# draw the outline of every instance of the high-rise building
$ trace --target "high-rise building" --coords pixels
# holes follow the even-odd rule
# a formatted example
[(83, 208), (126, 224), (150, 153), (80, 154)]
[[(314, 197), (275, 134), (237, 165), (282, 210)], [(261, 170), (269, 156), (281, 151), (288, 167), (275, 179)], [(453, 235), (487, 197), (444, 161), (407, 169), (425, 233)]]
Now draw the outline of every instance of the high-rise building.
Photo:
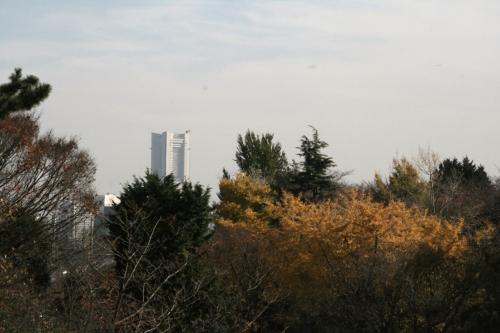
[(151, 140), (151, 172), (161, 177), (165, 177), (166, 175), (173, 174), (176, 181), (181, 182), (189, 179), (189, 166), (190, 138), (190, 131), (186, 131), (185, 133), (179, 134), (171, 132), (156, 133), (152, 133)]

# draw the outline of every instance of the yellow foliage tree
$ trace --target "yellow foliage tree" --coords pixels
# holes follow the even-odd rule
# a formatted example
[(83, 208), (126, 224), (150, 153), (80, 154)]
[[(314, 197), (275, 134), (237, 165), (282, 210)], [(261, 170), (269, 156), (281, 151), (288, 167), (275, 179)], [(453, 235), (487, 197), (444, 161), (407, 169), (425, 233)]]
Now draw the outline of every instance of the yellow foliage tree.
[(243, 222), (248, 224), (261, 220), (266, 212), (267, 208), (273, 201), (274, 193), (270, 186), (265, 182), (260, 180), (256, 180), (244, 174), (239, 174), (233, 179), (221, 178), (219, 186), (220, 191), (219, 196), (220, 202), (216, 208), (217, 215), (220, 219), (234, 223)]
[[(367, 284), (371, 286), (367, 293), (385, 295), (390, 290), (401, 290), (410, 264), (416, 260), (423, 249), (454, 262), (461, 262), (467, 247), (467, 241), (461, 232), (462, 223), (451, 224), (416, 208), (408, 208), (403, 202), (391, 201), (386, 205), (372, 201), (370, 197), (364, 196), (354, 191), (335, 200), (316, 203), (307, 203), (292, 195), (285, 193), (280, 201), (273, 201), (272, 190), (264, 183), (256, 182), (245, 176), (241, 175), (232, 180), (223, 179), (220, 184), (222, 196), (217, 210), (218, 214), (214, 250), (217, 263), (222, 270), (228, 273), (228, 282), (237, 288), (247, 302), (258, 299), (258, 308), (270, 311), (275, 317), (265, 319), (271, 322), (277, 318), (289, 324), (305, 313), (311, 314), (324, 301), (345, 299), (352, 290), (359, 289)], [(249, 322), (261, 329), (267, 327), (262, 322), (263, 315), (258, 311), (250, 316)], [(286, 310), (287, 320), (279, 312), (279, 300), (285, 300), (288, 307), (292, 304), (293, 311)], [(260, 297), (248, 296), (249, 292), (259, 289)], [(438, 283), (441, 275), (437, 274), (433, 283)], [(421, 284), (412, 283), (414, 288), (422, 288)], [(419, 265), (432, 265), (428, 262), (418, 262)], [(383, 301), (380, 306), (387, 307)]]

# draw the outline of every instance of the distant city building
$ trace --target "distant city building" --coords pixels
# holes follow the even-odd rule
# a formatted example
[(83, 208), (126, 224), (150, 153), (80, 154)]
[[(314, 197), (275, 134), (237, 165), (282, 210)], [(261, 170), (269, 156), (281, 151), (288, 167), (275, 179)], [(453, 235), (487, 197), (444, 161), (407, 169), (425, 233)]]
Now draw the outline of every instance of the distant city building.
[(78, 208), (71, 201), (67, 200), (60, 203), (55, 214), (54, 215), (52, 221), (57, 231), (57, 237), (59, 241), (80, 241), (102, 235), (107, 233), (104, 223), (107, 218), (114, 213), (114, 204), (119, 204), (120, 200), (118, 197), (112, 194), (96, 195), (96, 206), (98, 210), (95, 215), (81, 216)]
[(189, 173), (190, 163), (189, 159), (190, 155), (190, 131), (186, 131), (185, 133), (179, 134), (171, 132), (156, 133), (152, 133), (151, 140), (151, 172), (162, 178), (172, 173), (176, 181), (181, 182), (189, 179)]
[(60, 202), (59, 203), (51, 217), (53, 217), (51, 221), (53, 225), (54, 236), (56, 241), (60, 243), (68, 242), (69, 240), (74, 239), (81, 236), (80, 231), (81, 229), (85, 228), (86, 221), (79, 216), (77, 207), (69, 200), (65, 199)]
[(103, 195), (98, 195), (96, 198), (98, 209), (97, 215), (93, 217), (91, 224), (92, 235), (98, 237), (107, 234), (107, 229), (104, 224), (106, 219), (115, 213), (114, 208), (114, 204), (118, 205), (121, 201), (116, 195), (112, 194), (107, 194)]
[(120, 204), (120, 199), (116, 195), (107, 193), (109, 194), (102, 195), (98, 195), (96, 199), (99, 209), (99, 215), (108, 216), (112, 214), (113, 212), (113, 207), (116, 203), (116, 205)]

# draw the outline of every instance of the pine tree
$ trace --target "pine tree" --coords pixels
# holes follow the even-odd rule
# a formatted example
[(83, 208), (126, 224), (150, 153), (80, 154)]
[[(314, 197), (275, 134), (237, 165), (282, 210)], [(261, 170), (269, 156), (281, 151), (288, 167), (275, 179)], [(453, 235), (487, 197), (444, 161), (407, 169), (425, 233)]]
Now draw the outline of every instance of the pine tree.
[(482, 165), (477, 166), (475, 163), (466, 156), (461, 162), (456, 158), (444, 160), (439, 166), (437, 172), (437, 176), (440, 182), (444, 183), (455, 180), (465, 185), (473, 185), (479, 187), (491, 187), (492, 183)]
[(290, 184), (287, 186), (289, 191), (301, 195), (303, 199), (310, 201), (319, 201), (333, 197), (339, 186), (340, 176), (336, 174), (331, 170), (337, 166), (332, 158), (321, 152), (329, 145), (324, 141), (320, 140), (318, 131), (312, 126), (313, 133), (312, 138), (307, 137), (306, 135), (302, 136), (298, 154), (303, 160), (298, 163), (294, 162), (290, 176)]
[(0, 85), (0, 119), (4, 118), (10, 113), (21, 111), (27, 111), (38, 105), (49, 96), (51, 90), (51, 86), (45, 83), (41, 83), (36, 76), (30, 75), (23, 77), (21, 68), (16, 68), (13, 74), (9, 77), (10, 82)]

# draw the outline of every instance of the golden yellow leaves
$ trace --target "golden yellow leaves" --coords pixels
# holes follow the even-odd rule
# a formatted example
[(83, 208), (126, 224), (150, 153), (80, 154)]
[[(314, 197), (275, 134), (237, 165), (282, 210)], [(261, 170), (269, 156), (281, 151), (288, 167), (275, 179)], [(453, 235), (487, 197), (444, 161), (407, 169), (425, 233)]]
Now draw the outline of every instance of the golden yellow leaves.
[[(273, 302), (283, 301), (285, 321), (292, 323), (307, 314), (324, 311), (330, 316), (330, 308), (346, 311), (345, 306), (356, 308), (366, 302), (397, 317), (405, 310), (406, 316), (415, 317), (416, 309), (427, 309), (433, 304), (442, 304), (448, 310), (448, 305), (443, 300), (452, 296), (466, 275), (467, 266), (473, 256), (477, 256), (473, 246), (480, 246), (491, 252), (494, 227), (483, 228), (473, 235), (464, 233), (463, 220), (450, 223), (404, 201), (375, 202), (370, 196), (355, 190), (340, 195), (334, 200), (311, 203), (287, 193), (278, 196), (264, 183), (239, 174), (235, 179), (221, 181), (221, 201), (217, 208), (218, 218), (212, 250), (214, 262), (222, 273), (226, 273), (227, 284), (253, 309), (264, 309)], [(393, 307), (385, 307), (391, 301)], [(401, 164), (404, 170), (407, 175), (405, 164)]]
[(270, 187), (267, 183), (253, 180), (249, 177), (240, 173), (235, 179), (222, 179), (220, 182), (220, 197), (221, 201), (217, 207), (217, 214), (220, 219), (233, 222), (233, 223), (242, 222), (247, 223), (258, 222), (265, 212), (268, 205), (272, 202), (274, 194)]
[(310, 289), (305, 284), (322, 285), (338, 269), (346, 269), (354, 264), (352, 258), (369, 257), (375, 254), (384, 257), (388, 262), (397, 260), (402, 254), (416, 252), (420, 247), (425, 246), (450, 256), (456, 256), (466, 248), (466, 241), (461, 232), (462, 223), (450, 224), (416, 208), (407, 208), (403, 202), (390, 201), (387, 205), (374, 202), (371, 198), (353, 191), (335, 200), (316, 203), (307, 203), (292, 195), (285, 193), (278, 201), (267, 184), (254, 181), (245, 175), (238, 175), (234, 180), (221, 180), (221, 201), (217, 210), (219, 218), (216, 232), (219, 247), (232, 246), (231, 251), (225, 248), (226, 253), (245, 252), (251, 247), (254, 251), (250, 255), (258, 255), (260, 264), (272, 268), (274, 274), (284, 288)]
[[(460, 236), (461, 224), (450, 224), (415, 208), (407, 208), (403, 203), (392, 201), (386, 206), (372, 201), (370, 198), (353, 191), (335, 201), (326, 201), (318, 203), (306, 203), (286, 192), (279, 201), (274, 200), (272, 191), (267, 184), (256, 182), (244, 175), (239, 175), (233, 180), (221, 180), (221, 201), (218, 207), (219, 224), (230, 222), (252, 233), (264, 233), (268, 236), (278, 237), (273, 242), (284, 242), (283, 246), (290, 248), (290, 244), (300, 242), (327, 243), (334, 252), (365, 250), (382, 250), (397, 247), (413, 248), (424, 243), (434, 248), (447, 249), (446, 253), (464, 246)], [(302, 250), (300, 244), (295, 244), (297, 248), (288, 250), (295, 252)]]

